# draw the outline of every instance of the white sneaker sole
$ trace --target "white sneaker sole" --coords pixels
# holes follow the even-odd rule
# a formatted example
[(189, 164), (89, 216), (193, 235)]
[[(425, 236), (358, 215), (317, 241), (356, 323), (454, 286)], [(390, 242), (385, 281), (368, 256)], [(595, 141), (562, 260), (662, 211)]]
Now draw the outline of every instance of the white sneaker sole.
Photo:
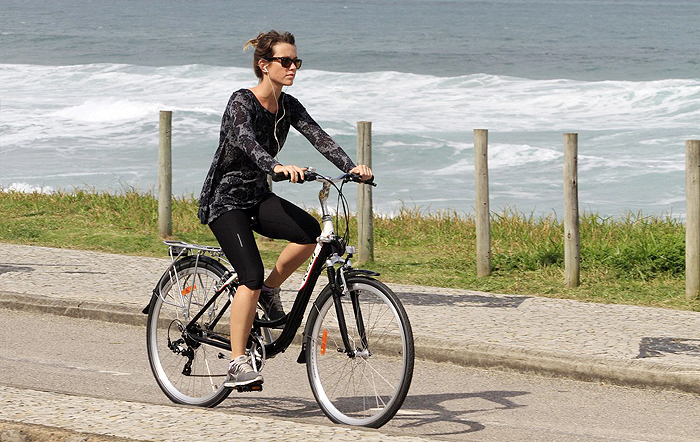
[(253, 379), (246, 381), (228, 381), (224, 382), (223, 386), (229, 388), (234, 388), (244, 386), (249, 386), (263, 384), (263, 378), (260, 374), (259, 376)]

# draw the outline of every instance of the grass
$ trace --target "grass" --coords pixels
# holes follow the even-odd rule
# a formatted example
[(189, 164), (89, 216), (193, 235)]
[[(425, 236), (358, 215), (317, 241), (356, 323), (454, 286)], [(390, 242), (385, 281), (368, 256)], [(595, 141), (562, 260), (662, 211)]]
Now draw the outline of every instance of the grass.
[[(474, 218), (451, 211), (429, 213), (416, 209), (403, 208), (395, 217), (375, 217), (375, 261), (362, 266), (381, 272), (383, 281), (467, 289), (510, 294), (525, 294), (609, 303), (618, 303), (700, 311), (700, 301), (685, 299), (685, 226), (671, 217), (648, 217), (631, 213), (623, 218), (602, 217), (596, 214), (584, 214), (580, 221), (581, 253), (581, 286), (574, 289), (564, 288), (563, 223), (552, 216), (542, 217), (527, 216), (512, 210), (492, 214), (491, 228), (492, 276), (476, 278)], [(157, 234), (157, 201), (153, 195), (127, 190), (114, 194), (85, 190), (49, 194), (9, 192), (0, 193), (0, 242), (6, 242), (147, 256), (166, 256), (166, 250)], [(180, 197), (173, 200), (173, 230), (175, 238), (190, 242), (216, 245), (216, 241), (207, 226), (201, 225), (197, 218), (197, 201), (192, 197)], [(271, 266), (284, 245), (284, 241), (259, 241), (265, 266)], [(351, 221), (351, 243), (355, 243), (356, 227)]]

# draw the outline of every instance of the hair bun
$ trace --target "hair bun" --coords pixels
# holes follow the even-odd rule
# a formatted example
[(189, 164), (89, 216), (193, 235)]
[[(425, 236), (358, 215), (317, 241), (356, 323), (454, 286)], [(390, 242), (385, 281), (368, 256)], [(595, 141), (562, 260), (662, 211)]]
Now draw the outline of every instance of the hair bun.
[(257, 48), (260, 42), (261, 38), (265, 37), (267, 33), (263, 32), (260, 32), (257, 37), (253, 39), (247, 41), (244, 46), (244, 50), (248, 50), (246, 49), (250, 46), (252, 46), (253, 48)]

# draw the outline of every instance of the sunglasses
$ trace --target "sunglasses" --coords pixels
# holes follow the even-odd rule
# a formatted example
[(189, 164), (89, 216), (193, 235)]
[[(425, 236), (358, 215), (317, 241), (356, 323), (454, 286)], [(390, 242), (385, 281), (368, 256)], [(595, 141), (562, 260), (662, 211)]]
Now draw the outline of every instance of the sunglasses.
[(293, 62), (297, 69), (300, 69), (302, 65), (302, 60), (298, 58), (293, 59), (288, 57), (268, 57), (270, 58), (265, 58), (265, 60), (270, 61), (275, 61), (273, 60), (279, 61), (284, 68), (289, 68)]

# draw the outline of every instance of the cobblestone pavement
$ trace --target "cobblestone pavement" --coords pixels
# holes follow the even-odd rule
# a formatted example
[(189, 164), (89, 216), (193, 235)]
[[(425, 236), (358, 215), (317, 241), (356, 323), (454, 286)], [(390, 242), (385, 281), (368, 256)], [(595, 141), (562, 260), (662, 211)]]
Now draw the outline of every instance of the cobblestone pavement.
[[(590, 303), (528, 296), (521, 296), (419, 286), (389, 284), (401, 299), (411, 320), (416, 346), (416, 357), (459, 364), (502, 367), (631, 385), (671, 388), (700, 393), (700, 313), (654, 308)], [(149, 301), (152, 289), (170, 262), (169, 258), (148, 258), (20, 245), (0, 244), (0, 307), (30, 310), (134, 324), (146, 324), (141, 311)], [(286, 308), (290, 308), (302, 276), (295, 273), (283, 287), (282, 298)]]
[[(397, 440), (418, 442), (425, 439), (382, 434), (375, 430), (350, 428), (338, 425), (332, 426), (317, 425), (225, 413), (214, 410), (166, 405), (157, 405), (123, 401), (81, 397), (40, 391), (26, 390), (0, 386), (0, 401), (3, 405), (0, 414), (0, 441), (2, 441), (3, 429), (2, 421), (38, 425), (51, 428), (60, 428), (83, 434), (111, 436), (129, 440), (160, 441), (210, 441), (243, 440), (308, 441), (388, 441)], [(72, 441), (86, 440), (74, 435)], [(35, 434), (36, 429), (30, 428), (26, 432)], [(29, 440), (43, 440), (29, 437)]]

